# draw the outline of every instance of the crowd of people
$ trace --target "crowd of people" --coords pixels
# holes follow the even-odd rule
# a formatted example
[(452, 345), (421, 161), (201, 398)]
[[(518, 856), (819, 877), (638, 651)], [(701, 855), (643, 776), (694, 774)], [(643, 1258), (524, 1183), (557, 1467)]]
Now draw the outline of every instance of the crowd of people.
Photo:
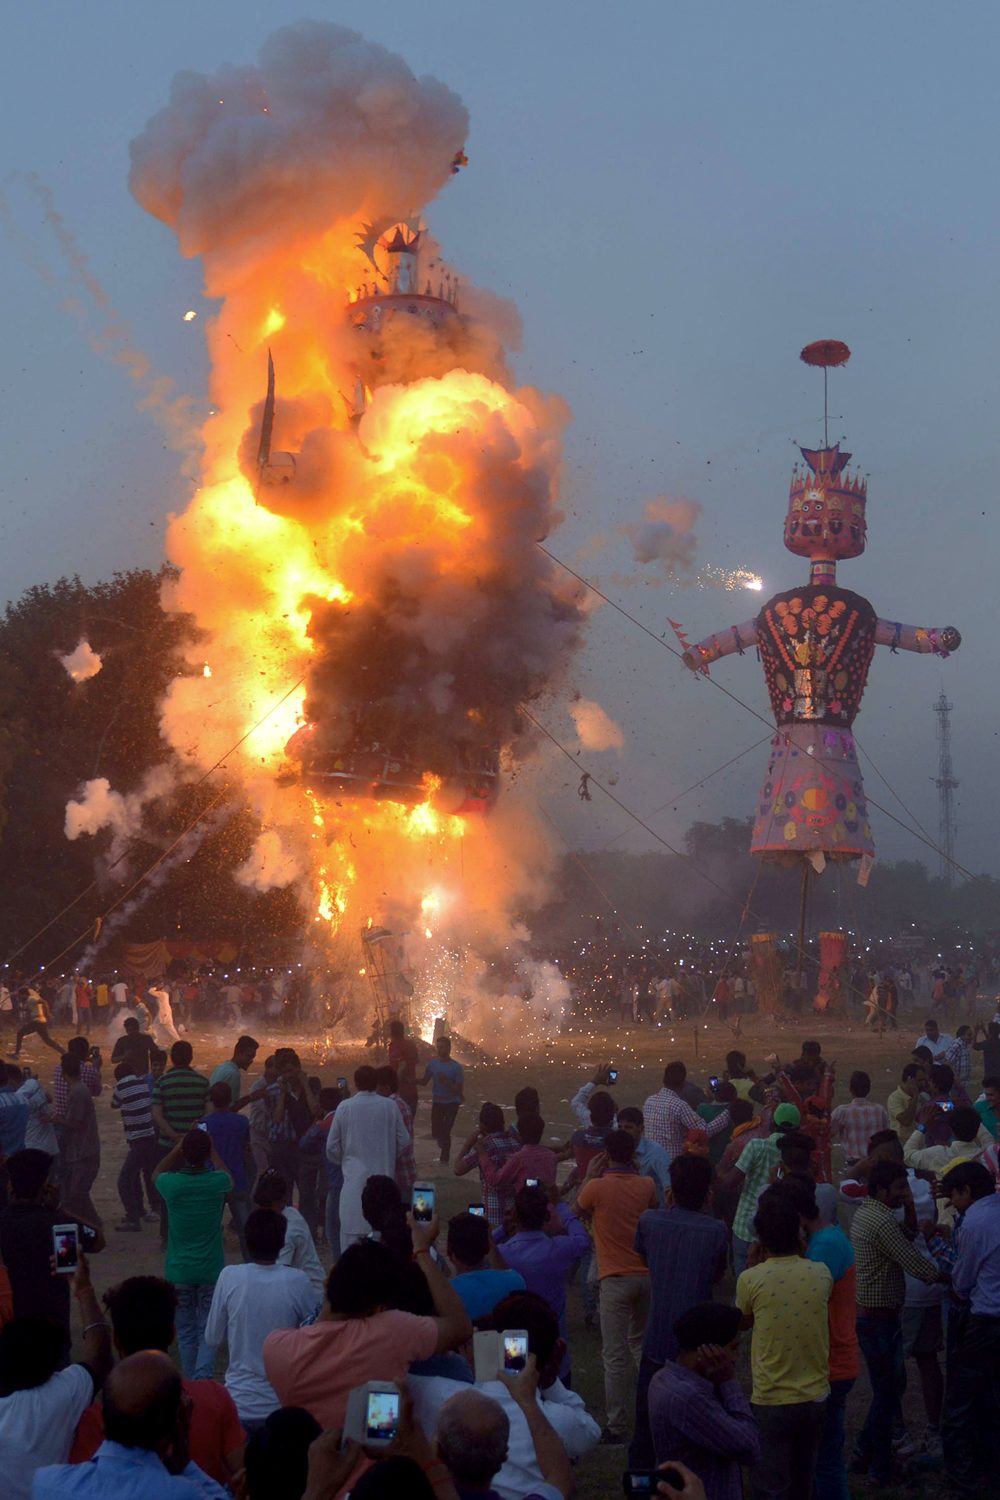
[[(70, 1039), (48, 1084), (15, 1062), (0, 1065), (0, 1466), (10, 1500), (68, 1500), (68, 1496), (332, 1500), (336, 1495), (569, 1500), (578, 1462), (598, 1446), (616, 1454), (631, 1491), (716, 1500), (762, 1500), (845, 1500), (855, 1483), (884, 1487), (921, 1471), (942, 1473), (951, 1495), (987, 1494), (996, 1480), (990, 1442), (1000, 1364), (1000, 1018), (946, 1032), (933, 1014), (901, 1061), (899, 1085), (879, 1101), (867, 1072), (854, 1071), (838, 1104), (836, 1068), (810, 1040), (790, 1062), (771, 1054), (755, 1072), (738, 1049), (700, 1083), (674, 1058), (652, 1096), (624, 1102), (615, 1067), (601, 1063), (569, 1101), (578, 1127), (563, 1141), (549, 1135), (540, 1088), (526, 1081), (509, 1112), (490, 1100), (464, 1130), (465, 1072), (445, 1034), (429, 1049), (392, 1021), (384, 1054), (332, 1085), (308, 1074), (289, 1046), (265, 1057), (247, 1033), (212, 1072), (199, 1072), (191, 1041), (178, 1037), (165, 1055), (146, 1017), (125, 1008), (107, 1066), (84, 1032)], [(106, 1226), (91, 1196), (102, 1167), (96, 1102), (104, 1097), (121, 1119), (125, 1150), (116, 1181), (122, 1218)], [(152, 1238), (163, 1274), (126, 1276), (98, 1296), (90, 1276), (110, 1235)], [(599, 1326), (604, 1400), (598, 1416), (581, 1399), (568, 1301), (575, 1283), (587, 1326)], [(439, 1224), (435, 1191), (455, 1177), (478, 1183), (478, 1201)], [(432, 1175), (418, 1181), (414, 1141), (424, 1113), (435, 1145)], [(870, 1385), (853, 1447), (844, 1436), (862, 1362)], [(915, 1375), (924, 1421), (903, 1420), (908, 1371)], [(750, 1355), (748, 1389), (740, 1375), (742, 1345)]]

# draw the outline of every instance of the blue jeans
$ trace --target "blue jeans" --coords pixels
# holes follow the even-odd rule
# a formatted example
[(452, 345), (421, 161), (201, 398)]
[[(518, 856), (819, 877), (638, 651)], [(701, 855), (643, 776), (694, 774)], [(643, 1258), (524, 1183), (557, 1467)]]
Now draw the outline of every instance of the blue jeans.
[(338, 1260), (341, 1252), (340, 1241), (340, 1200), (342, 1187), (328, 1184), (325, 1202), (325, 1215), (324, 1228), (332, 1264)]
[(846, 1401), (854, 1383), (854, 1378), (830, 1381), (830, 1393), (825, 1404), (813, 1495), (815, 1500), (850, 1500), (844, 1456), (845, 1418)]
[(898, 1369), (900, 1361), (902, 1340), (898, 1311), (894, 1316), (880, 1317), (859, 1316), (857, 1320), (858, 1341), (865, 1358), (872, 1390), (872, 1398), (866, 1420), (858, 1439), (857, 1457), (869, 1460), (873, 1476), (879, 1481), (886, 1481), (891, 1476), (893, 1423), (898, 1401)]
[(734, 1234), (732, 1238), (732, 1257), (734, 1277), (738, 1278), (741, 1273), (747, 1269), (748, 1256), (751, 1242), (740, 1238)]
[(180, 1362), (183, 1373), (188, 1379), (211, 1379), (214, 1371), (215, 1353), (205, 1342), (205, 1331), (214, 1291), (214, 1284), (196, 1286), (179, 1284), (174, 1287), (177, 1294), (176, 1333)]
[(226, 1202), (230, 1211), (230, 1223), (231, 1227), (237, 1235), (243, 1260), (247, 1262), (250, 1258), (247, 1250), (245, 1238), (245, 1227), (250, 1211), (250, 1196), (248, 1191), (235, 1189), (226, 1195)]

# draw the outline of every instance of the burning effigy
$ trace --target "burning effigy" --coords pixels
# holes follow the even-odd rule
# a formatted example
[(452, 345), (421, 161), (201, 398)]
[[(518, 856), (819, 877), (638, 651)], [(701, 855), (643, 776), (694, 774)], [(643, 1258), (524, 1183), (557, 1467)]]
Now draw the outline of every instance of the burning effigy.
[(406, 936), (404, 981), (422, 1022), (448, 1008), (470, 1031), (512, 1017), (542, 1026), (557, 1017), (566, 987), (551, 966), (532, 964), (517, 916), (542, 892), (552, 857), (529, 802), (505, 794), (510, 769), (529, 747), (531, 726), (520, 711), (563, 683), (584, 624), (578, 588), (536, 544), (557, 526), (564, 402), (514, 383), (507, 359), (518, 325), (511, 306), (459, 276), (430, 231), (424, 210), (464, 164), (468, 117), (460, 98), (434, 78), (416, 78), (400, 58), (332, 23), (302, 22), (274, 33), (253, 65), (177, 76), (168, 102), (131, 145), (131, 189), (139, 204), (173, 230), (182, 256), (200, 258), (211, 311), (201, 317), (212, 367), (197, 493), (168, 527), (167, 554), (179, 573), (164, 591), (165, 608), (193, 615), (201, 637), (162, 705), (162, 732), (183, 766), (205, 771), (224, 757), (260, 822), (259, 839), (236, 878), (258, 890), (294, 885), (310, 917), (314, 942), (377, 927)]

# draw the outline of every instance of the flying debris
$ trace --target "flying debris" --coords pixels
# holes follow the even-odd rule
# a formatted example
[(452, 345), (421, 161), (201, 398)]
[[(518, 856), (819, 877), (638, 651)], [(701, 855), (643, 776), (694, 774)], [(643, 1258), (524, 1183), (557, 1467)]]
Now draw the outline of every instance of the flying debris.
[(183, 321), (189, 323), (195, 320), (198, 316), (197, 311), (193, 309), (188, 309), (183, 316)]
[(322, 749), (322, 736), (317, 724), (308, 724), (297, 730), (285, 746), (287, 758), (298, 766), (296, 771), (280, 774), (282, 785), (297, 781), (323, 796), (349, 795), (412, 804), (427, 802), (438, 811), (462, 815), (488, 812), (495, 802), (499, 791), (499, 747), (486, 747), (480, 751), (456, 749), (454, 761), (444, 774), (429, 773), (418, 764), (366, 735), (361, 727), (337, 749)]

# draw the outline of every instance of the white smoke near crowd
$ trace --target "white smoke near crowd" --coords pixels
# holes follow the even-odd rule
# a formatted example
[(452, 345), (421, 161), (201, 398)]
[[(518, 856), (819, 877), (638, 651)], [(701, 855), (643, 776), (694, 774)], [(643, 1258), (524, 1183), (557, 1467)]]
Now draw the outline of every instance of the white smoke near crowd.
[(148, 772), (137, 790), (122, 794), (112, 789), (107, 778), (99, 777), (86, 781), (66, 807), (64, 830), (66, 838), (72, 842), (85, 835), (94, 836), (104, 830), (110, 830), (113, 836), (106, 856), (109, 863), (117, 864), (132, 840), (141, 834), (144, 814), (150, 804), (160, 801), (176, 790), (178, 783), (177, 771), (172, 767), (162, 764)]
[(81, 638), (74, 650), (66, 654), (57, 654), (58, 659), (66, 672), (74, 682), (81, 683), (94, 677), (101, 671), (103, 664), (101, 656), (95, 652), (86, 638)]

